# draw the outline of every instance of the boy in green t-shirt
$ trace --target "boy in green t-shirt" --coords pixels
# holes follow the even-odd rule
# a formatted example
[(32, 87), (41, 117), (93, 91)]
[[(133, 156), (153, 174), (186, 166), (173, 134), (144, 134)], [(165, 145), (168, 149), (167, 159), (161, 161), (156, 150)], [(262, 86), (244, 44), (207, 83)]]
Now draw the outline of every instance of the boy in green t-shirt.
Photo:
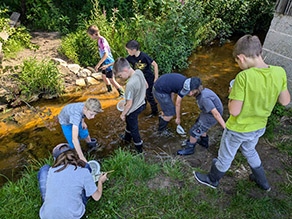
[(264, 190), (269, 191), (271, 188), (266, 178), (264, 170), (259, 156), (255, 148), (259, 138), (264, 134), (267, 121), (277, 101), (284, 106), (290, 104), (290, 95), (287, 89), (287, 80), (285, 70), (280, 67), (268, 65), (262, 60), (262, 47), (260, 41), (257, 36), (245, 35), (238, 40), (234, 48), (233, 55), (239, 66), (242, 70), (236, 77), (229, 96), (228, 108), (231, 115), (226, 123), (226, 127), (223, 133), (218, 154), (218, 158), (213, 160), (211, 171), (207, 174), (202, 174), (198, 172), (194, 172), (195, 178), (201, 183), (214, 188), (218, 186), (220, 180), (229, 168), (239, 148), (240, 148), (242, 153), (247, 159), (252, 171), (250, 179), (254, 181)]

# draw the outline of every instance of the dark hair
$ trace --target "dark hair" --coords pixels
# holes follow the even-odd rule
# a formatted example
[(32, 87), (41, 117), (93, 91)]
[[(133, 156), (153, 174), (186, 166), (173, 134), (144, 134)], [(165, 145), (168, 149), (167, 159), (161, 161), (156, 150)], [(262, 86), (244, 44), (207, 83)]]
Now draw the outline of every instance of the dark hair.
[(113, 69), (114, 74), (118, 74), (120, 71), (121, 73), (124, 68), (128, 68), (128, 69), (132, 67), (130, 65), (126, 58), (121, 57), (119, 58), (114, 62)]
[[(78, 155), (75, 149), (71, 149), (73, 150), (68, 150), (62, 153), (57, 157), (52, 166), (53, 167), (57, 167), (63, 165), (65, 165), (64, 166), (54, 172), (59, 172), (65, 169), (70, 164), (75, 166), (75, 171), (77, 168), (77, 166), (83, 167), (84, 168), (86, 164), (85, 161), (81, 160)], [(63, 147), (67, 147), (67, 145), (65, 145), (60, 147), (60, 149), (61, 151)]]
[(134, 49), (139, 50), (140, 47), (139, 42), (138, 42), (135, 40), (131, 40), (126, 44), (126, 48), (133, 50)]
[(233, 52), (233, 57), (237, 59), (237, 55), (242, 54), (246, 56), (247, 57), (252, 57), (254, 58), (260, 56), (262, 53), (262, 46), (260, 41), (258, 37), (254, 35), (255, 36), (250, 35), (246, 35), (242, 37), (236, 42)]
[(99, 33), (99, 30), (97, 26), (95, 25), (90, 25), (87, 30), (87, 33), (91, 35), (96, 34), (94, 33)]

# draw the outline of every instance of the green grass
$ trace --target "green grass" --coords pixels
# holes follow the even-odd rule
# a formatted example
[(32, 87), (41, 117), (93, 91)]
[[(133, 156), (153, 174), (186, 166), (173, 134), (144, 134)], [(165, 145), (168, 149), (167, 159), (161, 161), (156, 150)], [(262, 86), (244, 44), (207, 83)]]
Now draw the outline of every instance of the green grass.
[[(102, 170), (106, 171), (114, 169), (115, 171), (109, 175), (109, 180), (104, 185), (103, 195), (100, 201), (96, 202), (91, 199), (88, 202), (84, 218), (202, 218), (274, 218), (278, 217), (287, 218), (292, 209), (291, 196), (291, 184), (282, 182), (281, 190), (276, 195), (272, 193), (267, 193), (257, 188), (254, 183), (244, 180), (239, 180), (236, 185), (231, 194), (224, 192), (221, 187), (216, 190), (203, 186), (197, 184), (191, 174), (194, 169), (185, 162), (175, 158), (153, 163), (145, 160), (144, 155), (134, 155), (129, 152), (118, 149), (111, 157), (102, 161)], [(8, 182), (0, 189), (0, 218), (38, 218), (38, 213), (42, 204), (40, 194), (38, 187), (37, 174), (38, 168), (47, 163), (52, 164), (52, 158), (51, 158), (29, 166), (21, 179), (16, 182)]]

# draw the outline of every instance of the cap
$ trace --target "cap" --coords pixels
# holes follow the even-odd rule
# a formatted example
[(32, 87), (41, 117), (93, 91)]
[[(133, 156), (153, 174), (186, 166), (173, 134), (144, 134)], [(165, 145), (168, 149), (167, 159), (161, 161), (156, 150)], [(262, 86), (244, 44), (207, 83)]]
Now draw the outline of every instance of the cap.
[(68, 143), (60, 143), (62, 144), (58, 144), (53, 150), (53, 156), (56, 161), (57, 158), (60, 154), (70, 150), (72, 150), (72, 149)]
[(186, 79), (183, 85), (183, 89), (179, 92), (184, 96), (188, 94), (191, 90), (198, 89), (201, 84), (201, 79), (197, 77), (194, 77)]

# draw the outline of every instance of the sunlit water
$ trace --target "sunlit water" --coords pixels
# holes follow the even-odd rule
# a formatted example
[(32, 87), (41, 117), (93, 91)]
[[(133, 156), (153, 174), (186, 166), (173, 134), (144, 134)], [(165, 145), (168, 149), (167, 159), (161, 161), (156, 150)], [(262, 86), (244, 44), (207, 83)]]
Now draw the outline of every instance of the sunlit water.
[[(0, 185), (8, 181), (6, 179), (14, 180), (18, 178), (20, 171), (24, 169), (24, 166), (34, 160), (48, 157), (53, 147), (58, 143), (65, 142), (65, 138), (59, 125), (55, 126), (56, 131), (49, 131), (39, 117), (32, 113), (25, 107), (23, 113), (18, 113), (18, 124), (11, 122), (1, 123), (0, 140)], [(88, 87), (85, 91), (77, 91), (56, 100), (38, 102), (36, 105), (41, 108), (46, 107), (52, 111), (53, 115), (57, 115), (65, 104), (76, 102), (83, 102), (90, 97), (96, 97), (101, 101), (104, 112), (97, 115), (95, 119), (86, 122), (88, 126), (91, 137), (96, 137), (101, 146), (98, 151), (90, 152), (96, 159), (110, 155), (117, 147), (123, 147), (117, 136), (124, 131), (125, 123), (119, 118), (120, 112), (115, 108), (119, 100), (117, 91), (110, 94), (105, 92), (105, 87), (102, 82), (101, 84)], [(220, 98), (226, 108), (229, 83), (240, 70), (233, 60), (232, 55), (233, 42), (229, 42), (222, 47), (216, 46), (205, 47), (200, 49), (191, 56), (189, 60), (191, 63), (188, 69), (181, 73), (188, 77), (196, 76), (201, 78), (204, 86), (214, 91)], [(147, 116), (150, 112), (150, 108), (148, 104), (146, 110), (139, 116), (139, 127), (141, 136), (144, 142), (144, 148), (147, 156), (159, 156), (164, 157), (175, 154), (177, 149), (181, 148), (181, 142), (188, 136), (180, 136), (174, 132), (176, 127), (174, 120), (168, 125), (175, 135), (172, 137), (159, 137), (156, 132), (158, 124), (158, 118), (148, 118)], [(194, 123), (199, 113), (195, 98), (186, 96), (183, 100), (182, 105), (182, 125), (187, 132)], [(84, 142), (81, 143), (84, 151), (88, 150)]]

